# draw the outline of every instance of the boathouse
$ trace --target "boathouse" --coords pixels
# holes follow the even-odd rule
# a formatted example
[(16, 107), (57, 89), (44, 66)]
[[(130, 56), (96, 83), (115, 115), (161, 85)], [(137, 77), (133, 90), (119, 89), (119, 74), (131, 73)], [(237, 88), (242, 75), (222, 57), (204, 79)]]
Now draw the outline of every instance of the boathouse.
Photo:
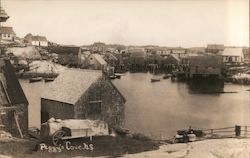
[(187, 73), (186, 75), (191, 78), (198, 77), (215, 77), (219, 78), (221, 77), (222, 63), (222, 58), (219, 56), (214, 56), (211, 55), (207, 56), (195, 56), (189, 57), (187, 58), (188, 68)]
[(0, 129), (8, 132), (12, 134), (12, 135), (21, 136), (21, 137), (27, 132), (28, 126), (28, 102), (20, 84), (15, 74), (14, 69), (9, 60), (6, 60), (1, 58), (0, 61)]
[(42, 95), (41, 100), (41, 123), (45, 122), (52, 117), (60, 119), (90, 119), (97, 120), (95, 119), (106, 121), (111, 127), (118, 126), (122, 126), (124, 122), (124, 115), (125, 99), (123, 96), (110, 80), (105, 79), (101, 71), (94, 70), (78, 69), (67, 69), (59, 75), (51, 85), (47, 91)]
[(136, 70), (142, 70), (146, 68), (147, 58), (147, 54), (145, 50), (146, 49), (140, 48), (131, 48), (133, 49), (129, 49), (130, 56), (129, 61), (129, 62), (131, 69)]

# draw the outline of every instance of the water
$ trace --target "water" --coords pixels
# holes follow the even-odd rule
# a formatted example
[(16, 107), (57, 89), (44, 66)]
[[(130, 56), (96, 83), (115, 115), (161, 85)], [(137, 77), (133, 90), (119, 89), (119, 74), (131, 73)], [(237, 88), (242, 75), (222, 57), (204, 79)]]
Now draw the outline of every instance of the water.
[[(231, 126), (238, 124), (243, 125), (249, 124), (249, 115), (250, 111), (249, 98), (249, 87), (240, 85), (211, 83), (212, 84), (202, 83), (198, 84), (196, 83), (190, 84), (178, 82), (172, 82), (168, 79), (152, 83), (150, 81), (152, 75), (148, 73), (127, 73), (119, 79), (116, 79), (112, 81), (126, 98), (125, 116), (126, 116), (125, 126), (134, 132), (139, 132), (157, 139), (160, 138), (169, 138), (175, 135), (177, 129), (185, 129), (190, 126), (202, 128), (213, 128)], [(29, 126), (40, 127), (40, 99), (41, 95), (51, 83), (38, 82), (34, 83), (30, 83), (26, 80), (19, 80), (29, 101)], [(235, 92), (239, 93), (222, 93), (210, 94), (215, 91)]]
[[(232, 126), (239, 124), (244, 125), (249, 124), (249, 114), (250, 110), (249, 99), (249, 87), (240, 85), (213, 83), (208, 84), (206, 83), (194, 83), (190, 84), (178, 82), (173, 82), (169, 79), (158, 82), (151, 83), (150, 80), (152, 75), (148, 73), (128, 73), (120, 79), (113, 80), (113, 82), (125, 97), (127, 99), (125, 112), (126, 116), (126, 127), (135, 132), (140, 132), (158, 139), (159, 138), (169, 138), (175, 135), (176, 130), (188, 128), (189, 126), (203, 128), (212, 128)], [(213, 94), (209, 92), (216, 92), (214, 91), (235, 92), (239, 93), (219, 93)]]

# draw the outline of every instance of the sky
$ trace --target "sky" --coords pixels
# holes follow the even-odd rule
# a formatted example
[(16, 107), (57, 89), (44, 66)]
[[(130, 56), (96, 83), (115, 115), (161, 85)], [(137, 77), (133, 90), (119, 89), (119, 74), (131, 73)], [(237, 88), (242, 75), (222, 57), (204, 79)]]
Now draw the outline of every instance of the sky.
[(3, 6), (10, 18), (7, 22), (1, 25), (12, 26), (18, 37), (23, 37), (28, 33), (35, 35), (42, 35), (46, 36), (48, 40), (61, 44), (74, 45), (84, 45), (99, 41), (110, 44), (139, 45), (181, 46), (186, 47), (206, 46), (208, 43), (213, 44), (224, 44), (230, 46), (249, 46), (249, 0), (160, 0), (156, 1), (150, 0), (96, 0), (92, 1), (84, 0), (1, 0)]

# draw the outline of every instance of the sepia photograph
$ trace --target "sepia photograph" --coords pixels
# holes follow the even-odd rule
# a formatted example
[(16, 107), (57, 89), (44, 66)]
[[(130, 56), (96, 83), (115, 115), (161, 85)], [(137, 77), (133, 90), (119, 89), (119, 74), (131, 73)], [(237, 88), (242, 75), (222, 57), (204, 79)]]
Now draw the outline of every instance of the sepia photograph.
[(249, 45), (250, 41), (249, 22), (250, 17), (249, 0), (0, 0), (0, 158), (124, 158), (250, 158), (250, 58)]

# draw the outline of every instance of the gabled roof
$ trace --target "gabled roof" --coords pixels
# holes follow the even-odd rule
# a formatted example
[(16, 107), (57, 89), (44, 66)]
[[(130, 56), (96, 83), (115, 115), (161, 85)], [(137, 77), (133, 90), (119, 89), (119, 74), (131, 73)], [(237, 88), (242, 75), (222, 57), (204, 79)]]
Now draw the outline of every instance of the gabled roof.
[(9, 17), (3, 8), (0, 6), (0, 22), (5, 22)]
[(175, 59), (175, 60), (179, 62), (180, 60), (176, 54), (171, 54), (169, 55)]
[(78, 100), (89, 88), (95, 82), (102, 77), (102, 72), (97, 70), (93, 70), (73, 69), (67, 69), (64, 71), (55, 79), (51, 85), (43, 95), (42, 93), (42, 98), (53, 100), (60, 102), (68, 103), (74, 105)]
[(32, 36), (31, 39), (33, 41), (47, 41), (46, 37), (44, 36)]
[(5, 34), (11, 34), (15, 35), (15, 33), (12, 27), (9, 27), (3, 26), (1, 27), (0, 28), (0, 33)]
[(107, 65), (107, 63), (100, 54), (95, 54), (97, 53), (93, 54), (92, 53), (92, 57), (96, 59), (101, 65)]
[(222, 51), (222, 56), (241, 56), (242, 58), (243, 54), (243, 49), (241, 48), (225, 48), (223, 52)]
[(118, 61), (117, 57), (115, 56), (111, 53), (108, 53), (104, 56), (107, 58), (111, 60), (115, 60)]
[[(26, 97), (18, 80), (15, 74), (14, 69), (9, 60), (0, 59), (0, 72), (1, 90), (1, 94), (6, 96), (8, 104), (28, 104), (27, 98)], [(1, 99), (3, 99), (4, 98), (0, 98)], [(3, 102), (2, 100), (0, 101)], [(6, 104), (6, 101), (5, 102)]]

